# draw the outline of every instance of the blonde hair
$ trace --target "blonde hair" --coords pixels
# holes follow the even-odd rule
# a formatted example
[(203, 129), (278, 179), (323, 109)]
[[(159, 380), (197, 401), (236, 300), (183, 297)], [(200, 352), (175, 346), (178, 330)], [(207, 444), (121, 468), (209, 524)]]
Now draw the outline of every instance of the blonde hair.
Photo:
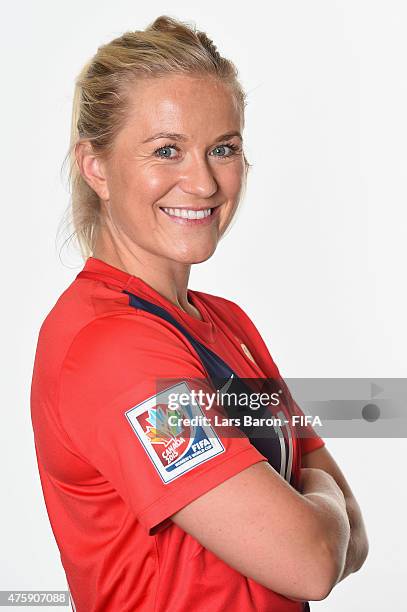
[[(84, 66), (76, 79), (72, 111), (70, 146), (64, 161), (70, 160), (69, 181), (71, 197), (68, 212), (74, 231), (70, 237), (76, 236), (83, 259), (92, 255), (100, 222), (100, 198), (81, 175), (75, 156), (75, 147), (79, 140), (90, 140), (95, 154), (108, 157), (113, 148), (115, 139), (125, 121), (128, 110), (128, 92), (138, 79), (165, 76), (169, 74), (189, 73), (215, 77), (230, 85), (243, 117), (246, 104), (246, 95), (238, 80), (238, 71), (233, 63), (219, 54), (217, 48), (204, 32), (198, 31), (195, 26), (162, 14), (144, 30), (130, 31), (98, 48), (97, 52)], [(246, 175), (250, 165), (245, 156)]]

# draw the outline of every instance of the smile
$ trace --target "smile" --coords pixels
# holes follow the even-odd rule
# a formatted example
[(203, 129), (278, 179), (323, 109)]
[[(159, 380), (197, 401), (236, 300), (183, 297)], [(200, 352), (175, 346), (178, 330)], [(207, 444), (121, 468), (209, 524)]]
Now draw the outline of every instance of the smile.
[(160, 207), (164, 214), (172, 220), (179, 223), (191, 225), (205, 225), (211, 223), (214, 216), (217, 216), (216, 212), (219, 206), (215, 207), (198, 210), (183, 208)]

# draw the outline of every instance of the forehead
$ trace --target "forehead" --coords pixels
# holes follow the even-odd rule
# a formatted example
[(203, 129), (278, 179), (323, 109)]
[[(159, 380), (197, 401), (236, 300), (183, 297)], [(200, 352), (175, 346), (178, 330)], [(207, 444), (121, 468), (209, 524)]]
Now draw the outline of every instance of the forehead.
[(242, 116), (236, 97), (230, 85), (222, 83), (219, 79), (206, 76), (172, 75), (170, 76), (142, 79), (129, 88), (127, 95), (129, 110), (123, 132), (123, 136), (130, 132), (133, 136), (138, 135), (140, 139), (147, 138), (153, 133), (164, 131), (183, 133), (192, 138), (204, 135), (210, 137), (212, 133), (216, 135), (224, 132), (242, 129)]

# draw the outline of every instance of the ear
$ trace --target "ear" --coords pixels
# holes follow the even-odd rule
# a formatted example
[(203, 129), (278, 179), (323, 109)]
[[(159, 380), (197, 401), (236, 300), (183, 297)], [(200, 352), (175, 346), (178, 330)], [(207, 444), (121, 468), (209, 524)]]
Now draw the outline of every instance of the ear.
[(98, 156), (94, 152), (90, 141), (86, 140), (77, 143), (75, 147), (75, 156), (81, 174), (83, 178), (87, 183), (97, 194), (102, 200), (109, 200), (109, 193), (106, 176), (105, 166), (103, 160)]

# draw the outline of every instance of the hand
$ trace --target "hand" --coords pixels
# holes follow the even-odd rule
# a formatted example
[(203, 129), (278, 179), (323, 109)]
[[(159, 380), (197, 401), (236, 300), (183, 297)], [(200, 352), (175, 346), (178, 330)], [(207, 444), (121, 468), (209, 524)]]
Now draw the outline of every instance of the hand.
[[(300, 469), (299, 484), (299, 490), (301, 493), (305, 493), (313, 491), (321, 484), (321, 478), (323, 482), (327, 480), (324, 474), (330, 476), (325, 471), (319, 468), (313, 468), (309, 467)], [(321, 476), (321, 471), (323, 473)]]
[(299, 492), (306, 496), (314, 494), (314, 493), (327, 495), (336, 499), (345, 510), (346, 508), (346, 501), (343, 492), (333, 477), (327, 472), (319, 468), (301, 468), (299, 480)]

